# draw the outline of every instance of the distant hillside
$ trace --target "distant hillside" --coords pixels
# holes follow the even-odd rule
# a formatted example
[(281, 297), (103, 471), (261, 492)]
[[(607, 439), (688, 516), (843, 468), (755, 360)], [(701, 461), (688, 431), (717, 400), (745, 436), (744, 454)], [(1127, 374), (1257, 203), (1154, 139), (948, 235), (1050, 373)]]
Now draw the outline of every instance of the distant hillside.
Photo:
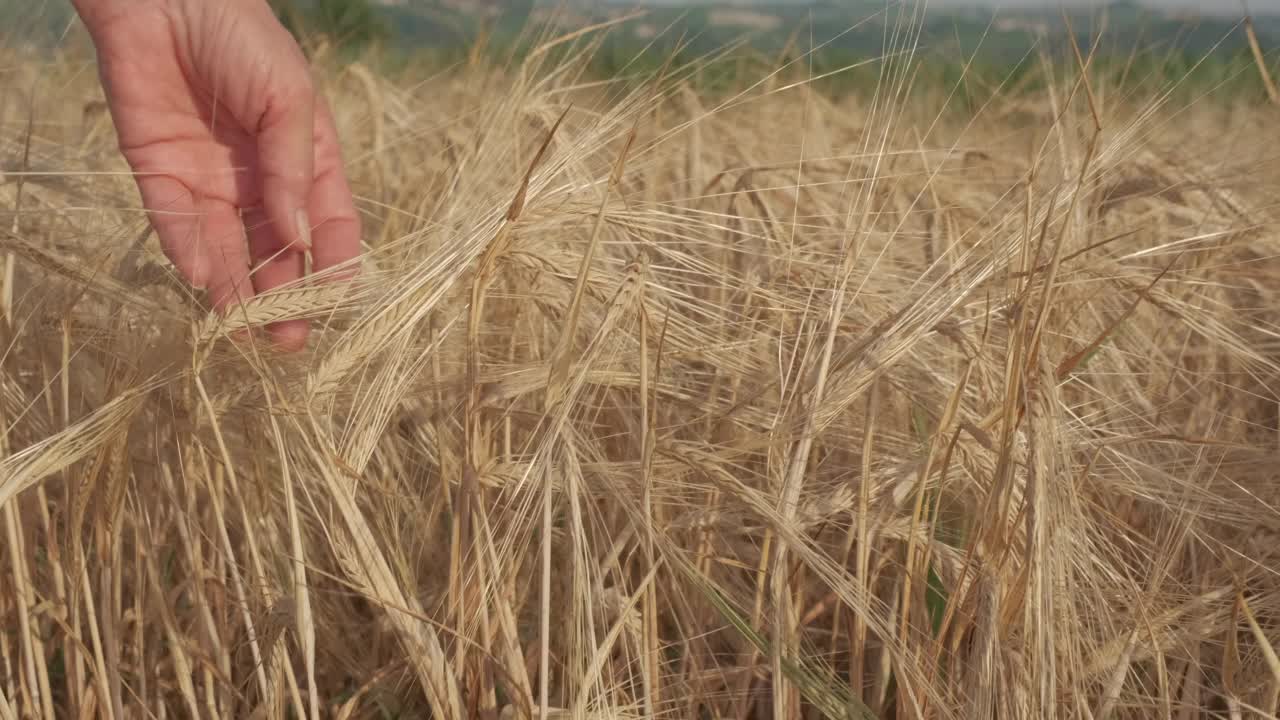
[[(825, 45), (834, 51), (877, 53), (883, 49), (886, 23), (895, 24), (902, 19), (878, 0), (856, 0), (807, 3), (764, 0), (757, 2), (648, 2), (644, 16), (612, 31), (612, 43), (630, 46), (649, 41), (662, 29), (675, 25), (697, 51), (709, 51), (748, 35), (753, 47), (763, 50), (780, 50), (795, 33), (805, 44)], [(584, 0), (558, 16), (552, 8), (564, 5), (557, 0), (531, 0), (487, 3), (462, 0), (380, 0), (399, 43), (410, 46), (467, 41), (486, 20), (498, 34), (514, 35), (532, 19), (537, 24), (555, 22), (569, 27), (625, 15), (637, 8), (636, 2)], [(993, 60), (1017, 59), (1037, 42), (1065, 40), (1066, 28), (1058, 10), (993, 11), (979, 8), (957, 9), (932, 9), (925, 20), (920, 42), (928, 50), (972, 52), (980, 48)], [(1102, 50), (1127, 51), (1136, 46), (1197, 56), (1215, 52), (1229, 56), (1247, 48), (1237, 21), (1228, 16), (1197, 17), (1184, 13), (1154, 11), (1134, 2), (1123, 0), (1106, 7), (1107, 29)], [(1264, 47), (1280, 47), (1280, 17), (1266, 16), (1254, 20)], [(1077, 10), (1068, 15), (1081, 40), (1087, 44), (1101, 14)]]
[[(899, 24), (901, 7), (887, 12), (884, 0), (821, 0), (817, 2), (774, 0), (702, 0), (693, 4), (686, 0), (540, 0), (371, 0), (388, 31), (393, 51), (431, 50), (456, 53), (470, 46), (485, 28), (494, 47), (511, 47), (527, 28), (555, 25), (566, 29), (630, 14), (641, 6), (644, 14), (610, 30), (603, 56), (625, 59), (650, 42), (658, 56), (682, 35), (691, 53), (708, 53), (746, 36), (754, 49), (774, 55), (794, 39), (796, 49), (824, 46), (823, 56), (836, 63), (842, 58), (875, 56), (884, 50), (887, 25)], [(939, 57), (953, 62), (977, 53), (982, 61), (999, 64), (1016, 61), (1038, 44), (1065, 46), (1067, 29), (1058, 10), (993, 11), (979, 8), (931, 7), (920, 35), (921, 57)], [(1213, 53), (1222, 58), (1238, 58), (1247, 53), (1244, 34), (1237, 21), (1227, 15), (1196, 17), (1188, 13), (1153, 11), (1132, 0), (1117, 0), (1105, 8), (1107, 30), (1100, 47), (1104, 54), (1126, 55), (1135, 48), (1172, 57), (1197, 58)], [(47, 42), (62, 35), (71, 16), (68, 0), (0, 0), (0, 42)], [(1280, 49), (1280, 15), (1259, 16), (1254, 21), (1264, 49)], [(1088, 45), (1103, 13), (1075, 10), (1068, 16), (1082, 44)], [(290, 0), (304, 7), (315, 0)], [(666, 39), (655, 37), (669, 27)]]

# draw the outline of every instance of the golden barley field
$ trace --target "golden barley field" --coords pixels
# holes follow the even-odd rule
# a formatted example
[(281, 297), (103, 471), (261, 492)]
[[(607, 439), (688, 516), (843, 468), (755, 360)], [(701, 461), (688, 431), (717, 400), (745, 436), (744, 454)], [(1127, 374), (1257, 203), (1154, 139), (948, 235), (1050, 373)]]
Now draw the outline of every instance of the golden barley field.
[[(210, 316), (159, 255), (102, 105), (91, 57), (79, 45), (51, 55), (11, 47), (0, 64), (0, 251), (5, 256), (0, 359), (0, 718), (576, 718), (1184, 719), (1274, 717), (1280, 696), (1280, 240), (1275, 106), (1260, 98), (1170, 93), (1159, 83), (1108, 84), (1071, 55), (1036, 60), (1054, 80), (1034, 95), (993, 92), (972, 111), (953, 109), (960, 89), (916, 87), (911, 52), (885, 53), (873, 91), (839, 99), (816, 90), (800, 60), (721, 92), (700, 91), (697, 64), (604, 81), (580, 70), (597, 34), (547, 34), (529, 58), (505, 67), (478, 61), (412, 77), (315, 55), (317, 78), (333, 105), (365, 230), (360, 272), (351, 282), (320, 278), (257, 298), (227, 317)], [(318, 327), (306, 352), (282, 356), (240, 329), (305, 316)]]

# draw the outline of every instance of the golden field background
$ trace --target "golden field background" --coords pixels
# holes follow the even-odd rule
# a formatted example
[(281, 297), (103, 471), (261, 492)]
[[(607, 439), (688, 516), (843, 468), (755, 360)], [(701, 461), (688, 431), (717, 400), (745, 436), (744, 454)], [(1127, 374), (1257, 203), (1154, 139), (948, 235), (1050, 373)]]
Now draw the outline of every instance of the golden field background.
[[(362, 271), (355, 282), (314, 281), (260, 298), (227, 319), (210, 318), (158, 255), (109, 126), (89, 55), (7, 51), (0, 63), (0, 249), (7, 257), (0, 366), (0, 720), (31, 717), (1114, 718), (1274, 717), (1280, 695), (1279, 307), (1275, 107), (1248, 98), (1165, 94), (1156, 84), (1083, 82), (1076, 59), (1044, 60), (1050, 90), (1033, 96), (995, 94), (974, 113), (945, 110), (962, 90), (913, 86), (910, 53), (886, 52), (875, 93), (835, 100), (812, 89), (801, 60), (725, 95), (699, 91), (696, 67), (669, 67), (656, 77), (604, 83), (579, 72), (595, 35), (585, 32), (508, 68), (477, 63), (415, 78), (314, 58), (336, 116), (366, 229)], [(234, 331), (287, 317), (315, 317), (319, 331), (305, 354), (278, 357)]]

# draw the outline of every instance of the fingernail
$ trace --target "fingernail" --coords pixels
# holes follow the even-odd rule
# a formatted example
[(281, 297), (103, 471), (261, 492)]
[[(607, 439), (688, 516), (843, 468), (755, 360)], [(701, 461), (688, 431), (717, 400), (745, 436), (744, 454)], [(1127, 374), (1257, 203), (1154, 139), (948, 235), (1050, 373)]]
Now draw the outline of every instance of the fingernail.
[(302, 245), (305, 250), (310, 250), (312, 245), (311, 234), (311, 228), (307, 211), (304, 209), (298, 209), (295, 214), (295, 218), (297, 241)]

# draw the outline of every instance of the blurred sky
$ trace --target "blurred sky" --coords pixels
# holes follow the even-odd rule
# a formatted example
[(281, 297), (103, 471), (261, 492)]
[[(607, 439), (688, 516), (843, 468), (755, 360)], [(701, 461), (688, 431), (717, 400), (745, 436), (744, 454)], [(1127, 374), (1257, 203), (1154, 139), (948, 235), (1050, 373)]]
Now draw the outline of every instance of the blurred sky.
[[(1102, 7), (1113, 0), (927, 0), (929, 7), (969, 7), (980, 6), (996, 8), (1015, 8), (1022, 7), (1051, 8), (1066, 5), (1076, 7)], [(1187, 10), (1198, 10), (1204, 14), (1241, 15), (1243, 7), (1241, 0), (1138, 0), (1141, 4), (1154, 8)], [(1280, 13), (1280, 0), (1247, 0), (1249, 11), (1256, 13)], [(690, 5), (713, 0), (639, 0), (650, 4), (671, 5)], [(807, 4), (813, 0), (756, 0), (771, 2), (792, 3), (798, 5)], [(613, 3), (622, 2), (626, 0), (606, 0)]]
[[(1204, 12), (1234, 15), (1242, 14), (1242, 3), (1238, 0), (1139, 0), (1144, 5), (1155, 8), (1184, 9), (1197, 9)], [(1064, 0), (928, 0), (930, 6), (965, 6), (982, 5), (992, 7), (1056, 7), (1064, 4)], [(1280, 0), (1248, 0), (1249, 10), (1253, 12), (1271, 12), (1280, 11)], [(1108, 0), (1065, 0), (1065, 4), (1075, 6), (1104, 6)]]

